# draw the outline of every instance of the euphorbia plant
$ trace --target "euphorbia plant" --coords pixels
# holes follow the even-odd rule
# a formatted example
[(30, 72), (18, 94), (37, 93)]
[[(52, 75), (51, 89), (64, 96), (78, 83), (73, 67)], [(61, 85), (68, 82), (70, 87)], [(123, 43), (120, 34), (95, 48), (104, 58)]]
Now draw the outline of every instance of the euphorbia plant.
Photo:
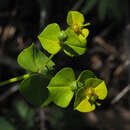
[(55, 54), (56, 54), (60, 51), (64, 51), (68, 55), (72, 57), (78, 56), (84, 54), (86, 51), (87, 38), (89, 34), (89, 30), (84, 27), (90, 24), (88, 23), (84, 24), (84, 16), (80, 12), (76, 11), (69, 11), (67, 18), (67, 23), (69, 27), (65, 30), (61, 30), (58, 24), (54, 23), (50, 24), (42, 31), (38, 37), (40, 41), (42, 46), (50, 55), (48, 58), (44, 53), (37, 49), (34, 43), (20, 53), (17, 60), (19, 65), (24, 69), (28, 71), (29, 73), (19, 77), (13, 78), (7, 81), (1, 82), (0, 85), (4, 85), (13, 82), (23, 79), (19, 87), (20, 92), (32, 105), (38, 106), (42, 108), (46, 106), (52, 102), (60, 107), (65, 108), (69, 105), (73, 97), (75, 97), (74, 105), (74, 109), (83, 112), (89, 112), (94, 110), (96, 105), (100, 106), (99, 100), (104, 100), (107, 95), (107, 89), (104, 81), (97, 78), (93, 72), (89, 70), (84, 70), (76, 79), (73, 69), (69, 67), (66, 67), (62, 69), (54, 75), (50, 73), (53, 68), (55, 64), (52, 60)]

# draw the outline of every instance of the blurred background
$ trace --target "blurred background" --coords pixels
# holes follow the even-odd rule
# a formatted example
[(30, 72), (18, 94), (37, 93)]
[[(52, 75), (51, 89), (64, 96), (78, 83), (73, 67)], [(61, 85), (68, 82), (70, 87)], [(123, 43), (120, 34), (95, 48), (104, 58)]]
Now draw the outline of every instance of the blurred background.
[(44, 29), (47, 24), (54, 23), (58, 23), (64, 30), (67, 26), (66, 21), (66, 17), (69, 10), (76, 10), (81, 12), (85, 15), (86, 22), (90, 22), (92, 24), (87, 28), (90, 30), (90, 34), (88, 38), (87, 51), (84, 55), (74, 58), (69, 57), (62, 52), (56, 55), (53, 60), (57, 65), (54, 71), (58, 71), (62, 68), (67, 66), (73, 68), (77, 75), (84, 69), (90, 69), (100, 78), (106, 81), (108, 89), (108, 96), (105, 101), (103, 101), (102, 105), (93, 112), (87, 113), (81, 113), (72, 110), (72, 105), (66, 109), (60, 108), (52, 104), (45, 108), (44, 109), (36, 108), (27, 102), (18, 91), (19, 82), (12, 84), (0, 87), (0, 130), (130, 130), (130, 51), (130, 21), (129, 6), (130, 4), (128, 0), (0, 0), (0, 82), (16, 76), (26, 73), (17, 63), (17, 57), (19, 53), (33, 42), (42, 50), (40, 43), (37, 38), (38, 34)]

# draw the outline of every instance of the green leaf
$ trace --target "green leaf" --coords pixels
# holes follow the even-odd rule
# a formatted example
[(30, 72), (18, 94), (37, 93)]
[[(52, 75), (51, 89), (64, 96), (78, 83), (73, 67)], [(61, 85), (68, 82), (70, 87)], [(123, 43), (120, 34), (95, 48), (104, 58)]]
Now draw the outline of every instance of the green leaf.
[(53, 24), (49, 24), (40, 34), (38, 37), (42, 45), (42, 47), (50, 53), (53, 54), (55, 54), (59, 52), (61, 48), (60, 46), (58, 37), (60, 33), (60, 28), (58, 24), (54, 23)]
[(67, 17), (67, 23), (70, 27), (71, 26), (75, 24), (79, 25), (79, 26), (83, 25), (84, 21), (84, 17), (80, 12), (76, 11), (69, 11)]
[(60, 86), (56, 87), (48, 87), (50, 94), (51, 95), (49, 95), (53, 102), (58, 106), (63, 107), (61, 108), (66, 108), (69, 104), (73, 97), (74, 93), (71, 89), (72, 88), (68, 86), (62, 87), (63, 86), (59, 87)]
[(34, 72), (38, 72), (40, 71), (44, 73), (44, 75), (47, 71), (52, 69), (54, 65), (55, 65), (53, 61), (49, 61), (47, 65), (44, 66), (44, 65), (48, 59), (48, 58), (45, 54), (38, 50), (34, 44), (31, 45), (31, 46), (23, 50), (19, 55), (17, 60), (19, 65), (23, 68), (29, 71)]
[(107, 88), (103, 80), (101, 80), (97, 78), (88, 78), (90, 79), (86, 80), (85, 84), (85, 88), (95, 88), (95, 93), (98, 97), (98, 99), (102, 100), (106, 98), (107, 94)]
[(65, 68), (64, 68), (57, 73), (51, 80), (48, 86), (49, 92), (50, 92), (48, 100), (51, 100), (52, 101), (57, 105), (61, 107), (63, 107), (63, 108), (68, 106), (70, 102), (73, 97), (74, 92), (73, 92), (71, 88), (73, 83), (74, 80), (75, 82), (75, 77), (74, 73), (72, 69), (68, 67), (67, 67)]
[(85, 83), (86, 80), (90, 78), (96, 78), (95, 74), (91, 71), (89, 70), (85, 70), (81, 72), (77, 80), (82, 83)]
[(57, 73), (51, 80), (48, 86), (49, 87), (54, 87), (67, 86), (71, 84), (75, 79), (75, 75), (72, 69), (73, 68), (66, 67), (64, 68), (58, 72)]
[(15, 129), (12, 124), (8, 122), (8, 121), (1, 117), (0, 118), (0, 129), (3, 130), (15, 130)]
[(65, 53), (70, 56), (78, 56), (84, 54), (86, 51), (86, 46), (87, 42), (86, 39), (80, 40), (79, 38), (74, 31), (70, 28), (69, 27), (66, 31), (68, 35), (68, 37), (66, 41), (65, 40), (64, 44), (61, 44), (62, 47)]
[(20, 92), (25, 98), (27, 101), (34, 105), (39, 106), (42, 104), (43, 104), (44, 100), (45, 102), (48, 97), (48, 93), (49, 93), (47, 88), (46, 86), (48, 85), (49, 81), (49, 79), (47, 79), (47, 75), (45, 78), (43, 75), (35, 74), (33, 75), (29, 78), (22, 81), (22, 83), (21, 83), (19, 88)]

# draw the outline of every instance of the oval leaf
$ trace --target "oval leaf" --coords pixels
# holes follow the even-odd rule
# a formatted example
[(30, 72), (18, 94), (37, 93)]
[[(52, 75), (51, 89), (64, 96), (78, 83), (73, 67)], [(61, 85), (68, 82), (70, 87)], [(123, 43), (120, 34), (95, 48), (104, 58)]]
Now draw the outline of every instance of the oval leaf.
[(21, 83), (19, 88), (20, 92), (25, 98), (27, 101), (34, 105), (39, 106), (47, 99), (48, 95), (48, 90), (46, 86), (48, 85), (49, 81), (49, 80), (42, 75), (35, 75), (37, 74), (33, 75), (29, 78), (22, 81), (22, 83)]
[(52, 101), (57, 105), (61, 107), (67, 107), (69, 104), (72, 98), (74, 93), (73, 92), (71, 88), (73, 83), (74, 80), (75, 82), (75, 76), (73, 70), (71, 68), (67, 67), (68, 68), (64, 68), (57, 73), (51, 80), (48, 86), (49, 92), (50, 92), (48, 100), (51, 100)]
[(64, 68), (58, 72), (57, 73), (51, 80), (48, 86), (49, 87), (58, 87), (63, 86), (61, 87), (66, 86), (70, 86), (70, 85), (74, 80), (75, 82), (75, 75), (73, 70), (71, 69), (73, 68), (66, 67)]
[(23, 68), (27, 70), (32, 72), (36, 72), (40, 71), (44, 73), (44, 74), (48, 71), (46, 70), (51, 70), (55, 64), (54, 63), (54, 62), (50, 60), (46, 66), (44, 66), (44, 65), (48, 59), (48, 57), (43, 53), (36, 48), (35, 44), (32, 44), (31, 46), (23, 50), (19, 55), (17, 59), (19, 65)]
[(42, 47), (50, 53), (53, 54), (55, 54), (59, 52), (61, 48), (60, 46), (58, 37), (60, 33), (60, 28), (58, 24), (54, 23), (53, 24), (49, 24), (40, 34), (38, 37), (42, 45)]
[(71, 87), (67, 86), (69, 87), (65, 86), (67, 87), (48, 87), (50, 95), (49, 93), (49, 96), (54, 103), (59, 106), (63, 108), (67, 107), (71, 101), (73, 97), (74, 93), (71, 89)]

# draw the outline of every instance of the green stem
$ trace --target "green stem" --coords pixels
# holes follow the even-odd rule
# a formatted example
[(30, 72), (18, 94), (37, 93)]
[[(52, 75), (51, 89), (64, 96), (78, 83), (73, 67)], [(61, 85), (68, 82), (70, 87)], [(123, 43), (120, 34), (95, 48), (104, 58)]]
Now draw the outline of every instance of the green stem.
[(53, 58), (55, 54), (51, 54), (47, 60), (40, 68), (38, 71), (38, 73), (43, 73), (41, 72), (42, 68), (43, 68), (47, 65), (49, 61)]
[[(0, 81), (0, 86), (6, 85), (12, 83), (25, 79), (29, 78), (31, 75), (30, 73), (26, 74), (25, 74), (21, 76), (15, 77), (5, 81), (1, 82)], [(50, 60), (54, 57), (55, 54), (51, 54), (45, 63), (44, 66), (46, 66)]]
[(52, 58), (53, 58), (55, 54), (51, 54), (48, 59), (45, 63), (44, 65), (45, 67)]
[(91, 24), (92, 23), (87, 23), (83, 25), (80, 27), (90, 26)]
[(25, 74), (21, 76), (15, 77), (5, 81), (1, 82), (0, 81), (0, 86), (6, 85), (12, 83), (25, 79), (29, 78), (31, 75), (30, 73), (26, 74)]

